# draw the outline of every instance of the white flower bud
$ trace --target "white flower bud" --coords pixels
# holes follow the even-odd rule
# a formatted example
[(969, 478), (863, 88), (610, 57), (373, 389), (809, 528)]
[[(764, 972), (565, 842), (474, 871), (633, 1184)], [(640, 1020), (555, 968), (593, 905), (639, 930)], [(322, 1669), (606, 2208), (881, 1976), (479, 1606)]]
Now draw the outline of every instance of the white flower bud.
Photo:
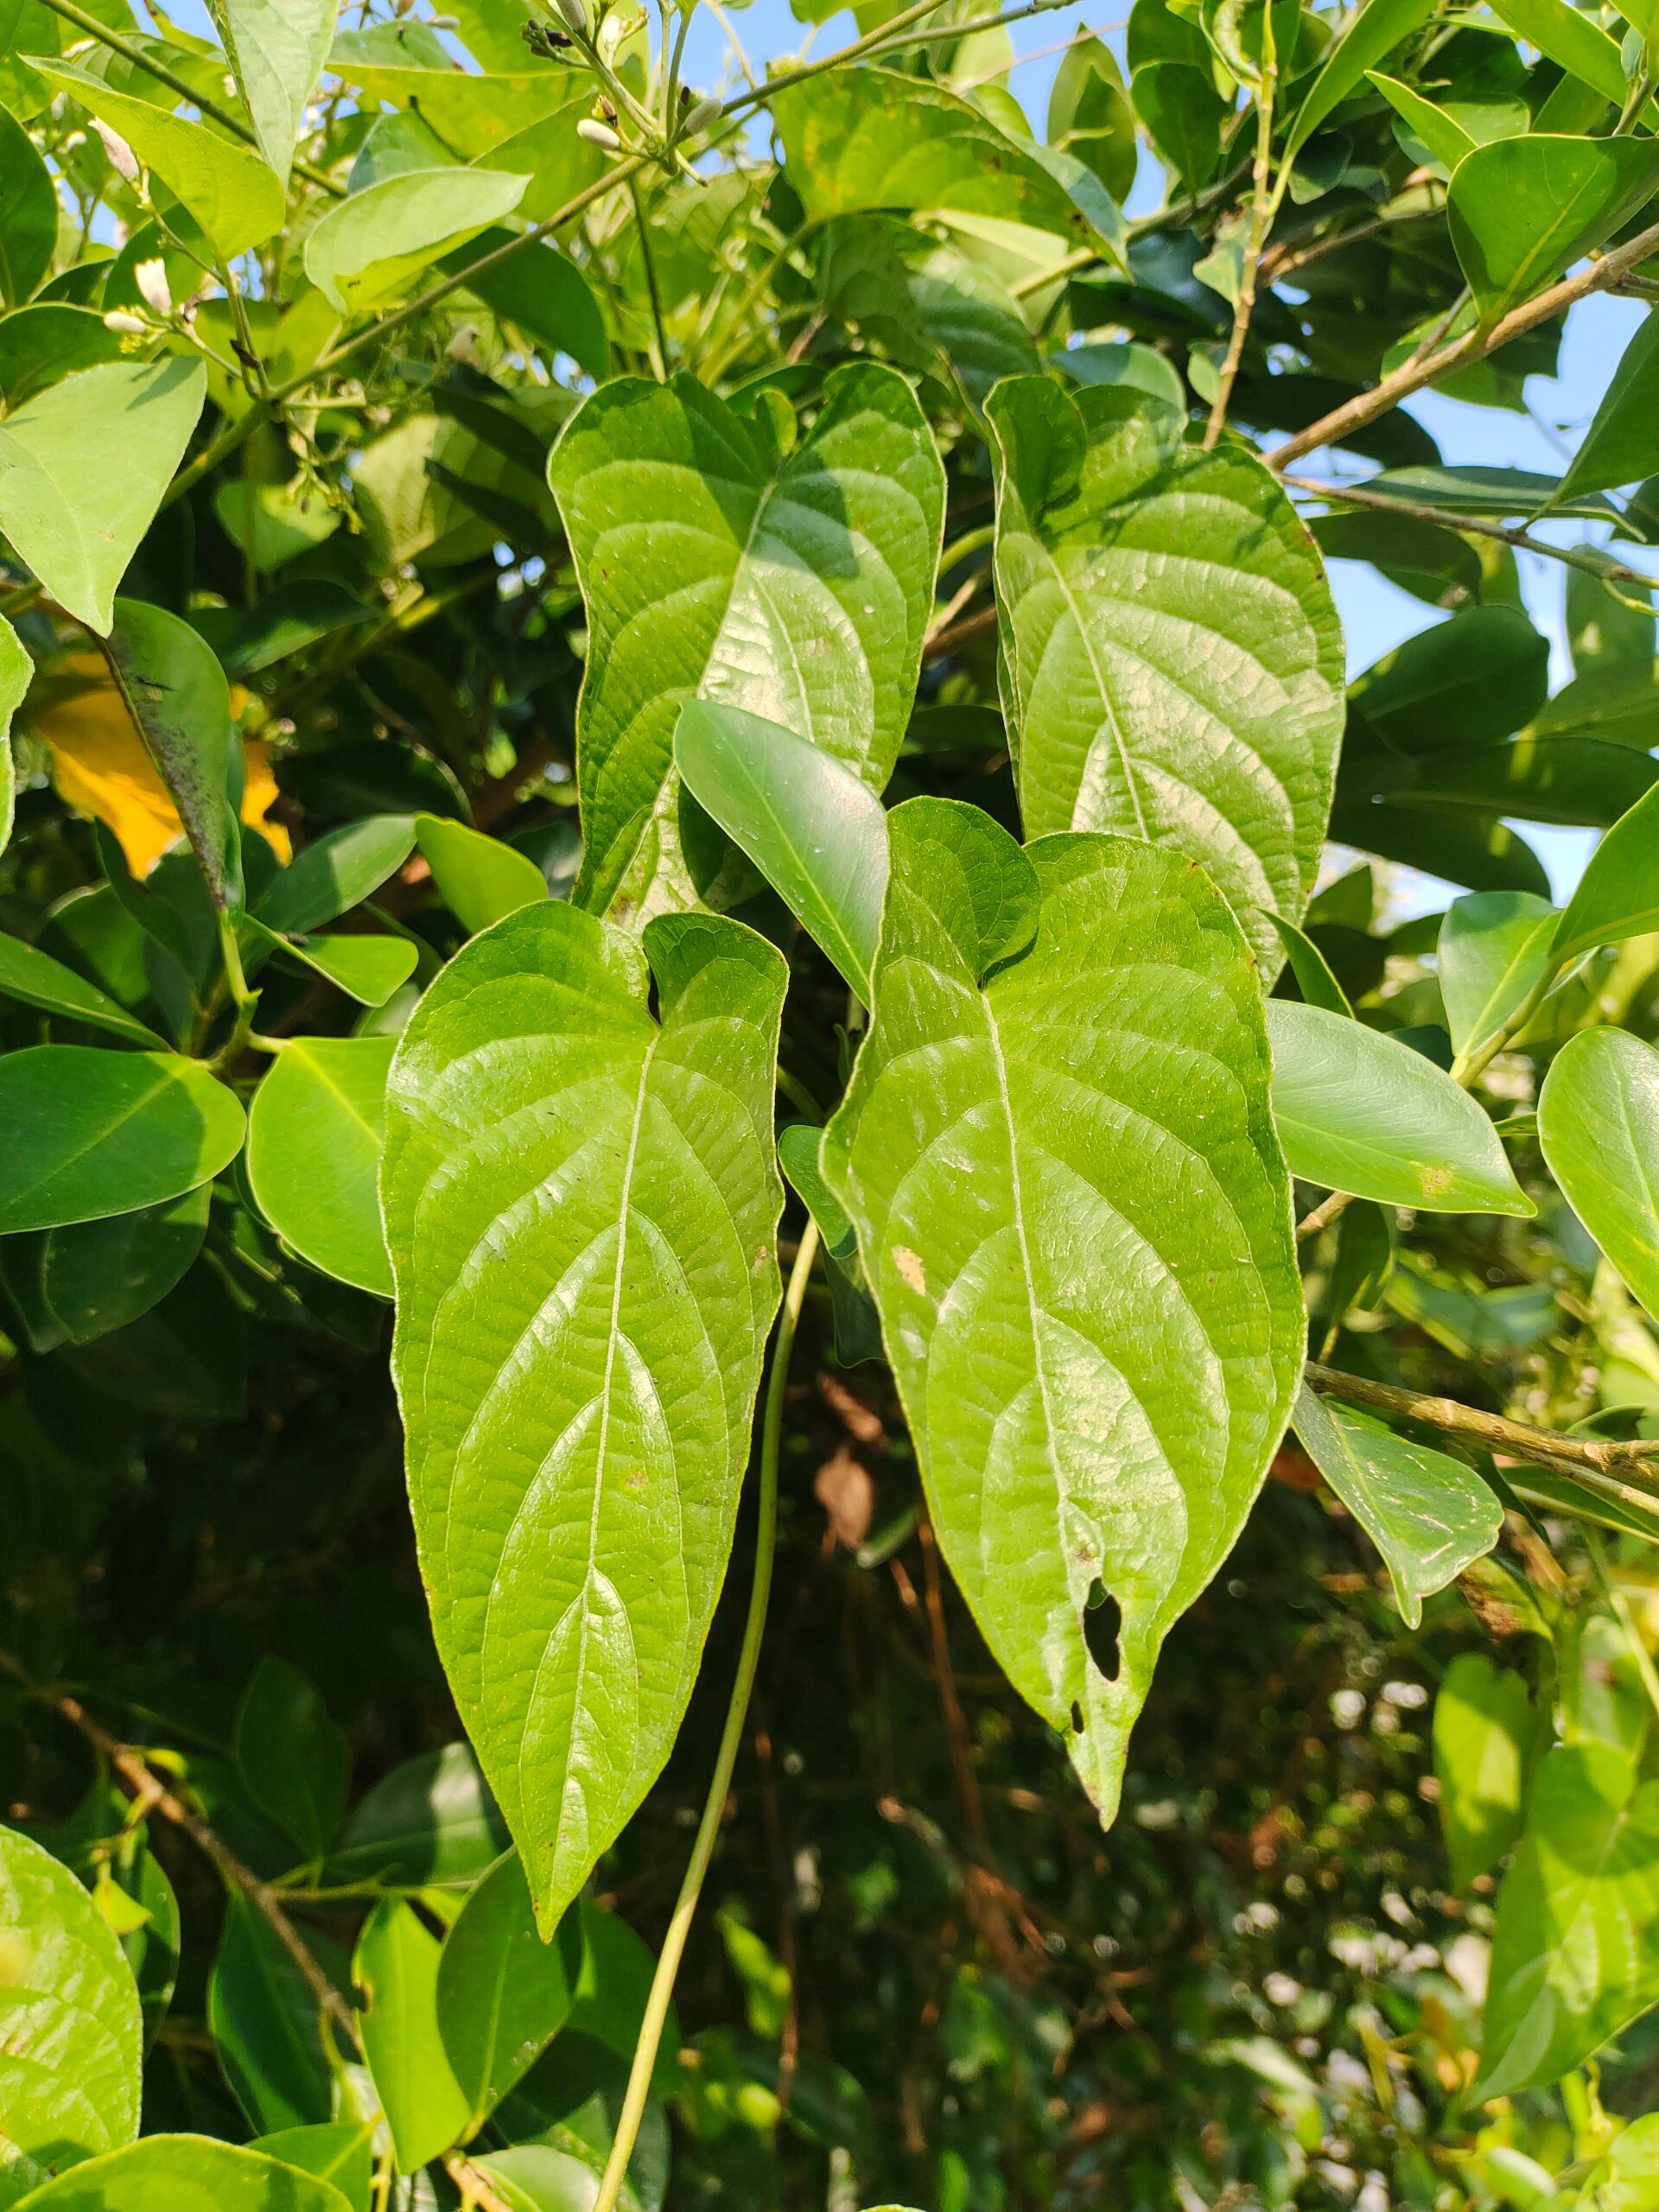
[(587, 11), (582, 0), (555, 0), (557, 10), (571, 30), (586, 35), (588, 29)]
[(103, 144), (106, 156), (119, 175), (130, 183), (137, 182), (139, 174), (139, 164), (126, 141), (101, 121), (93, 118), (92, 125)]
[(589, 143), (607, 151), (615, 152), (621, 150), (621, 143), (619, 134), (607, 124), (594, 118), (583, 118), (576, 124), (577, 135)]
[(128, 311), (117, 309), (105, 312), (102, 318), (105, 327), (118, 334), (141, 335), (145, 334), (149, 327), (142, 317)]
[(172, 302), (165, 267), (162, 259), (156, 257), (140, 262), (133, 270), (136, 285), (146, 303), (158, 317), (165, 318), (171, 314)]
[(682, 124), (682, 136), (695, 136), (709, 130), (718, 119), (721, 111), (721, 102), (715, 95), (705, 95), (695, 102), (685, 113)]

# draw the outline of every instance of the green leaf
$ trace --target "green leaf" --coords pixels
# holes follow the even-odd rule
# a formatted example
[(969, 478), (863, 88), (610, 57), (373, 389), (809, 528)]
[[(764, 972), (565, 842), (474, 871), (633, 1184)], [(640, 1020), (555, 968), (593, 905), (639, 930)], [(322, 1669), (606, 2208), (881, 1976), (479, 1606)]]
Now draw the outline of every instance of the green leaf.
[(240, 825), (231, 777), (242, 773), (241, 753), (232, 728), (229, 689), (223, 670), (204, 638), (181, 618), (143, 601), (123, 598), (114, 601), (114, 624), (104, 645), (105, 656), (123, 702), (177, 810), (216, 907), (238, 910), (243, 901)]
[[(548, 464), (588, 607), (591, 638), (578, 711), (577, 764), (586, 845), (575, 901), (601, 910), (623, 896), (639, 910), (690, 903), (721, 863), (705, 817), (682, 800), (671, 748), (681, 705), (696, 696), (760, 714), (820, 747), (880, 791), (893, 770), (911, 708), (931, 602), (943, 524), (944, 474), (934, 440), (909, 385), (894, 371), (865, 364), (832, 370), (811, 431), (787, 452), (772, 442), (772, 416), (744, 418), (684, 374), (664, 386), (628, 378), (602, 387), (572, 419)], [(818, 642), (809, 658), (798, 646), (806, 636)]]
[(283, 933), (307, 933), (359, 906), (403, 866), (415, 847), (415, 823), (408, 815), (385, 814), (345, 824), (309, 844), (278, 874), (257, 904), (254, 915), (267, 930)]
[(1635, 334), (1615, 367), (1594, 417), (1561, 479), (1560, 496), (1564, 500), (1586, 491), (1599, 491), (1636, 482), (1659, 469), (1659, 317), (1650, 313)]
[(1440, 1818), (1449, 1854), (1451, 1886), (1465, 1893), (1478, 1877), (1493, 1872), (1522, 1834), (1529, 1770), (1535, 1756), (1549, 1740), (1549, 1713), (1523, 1675), (1478, 1652), (1460, 1652), (1451, 1661), (1436, 1692), (1433, 1723), (1434, 1770), (1439, 1783)]
[(469, 1745), (458, 1742), (404, 1762), (372, 1787), (356, 1806), (329, 1865), (330, 1878), (342, 1883), (381, 1878), (420, 1885), (464, 1885), (490, 1867), (509, 1844), (506, 1827), (488, 1791)]
[(1328, 830), (1331, 839), (1479, 890), (1523, 890), (1545, 897), (1550, 890), (1549, 876), (1535, 852), (1513, 830), (1497, 819), (1454, 812), (1437, 814), (1402, 805), (1374, 803), (1338, 806), (1332, 814)]
[(340, 630), (372, 620), (375, 611), (340, 585), (322, 577), (296, 577), (281, 582), (245, 613), (221, 654), (228, 674), (240, 677), (255, 673)]
[(457, 2142), (467, 2123), (467, 2103), (445, 2056), (438, 2030), (437, 1996), (440, 1946), (407, 1902), (388, 1898), (377, 1904), (363, 1926), (353, 1962), (353, 1975), (367, 2003), (359, 2024), (364, 2052), (391, 2133), (399, 2171), (411, 2175)]
[[(1560, 479), (1515, 467), (1483, 465), (1452, 467), (1415, 465), (1388, 470), (1366, 480), (1366, 491), (1418, 504), (1429, 503), (1453, 513), (1498, 518), (1529, 518), (1557, 505)], [(1580, 497), (1561, 512), (1613, 519), (1617, 512), (1610, 500), (1594, 495)]]
[(162, 1047), (163, 1040), (115, 1001), (67, 967), (21, 938), (0, 934), (0, 995), (65, 1018), (102, 1028), (130, 1042)]
[(1321, 950), (1300, 928), (1279, 914), (1268, 916), (1278, 935), (1303, 1001), (1347, 1019), (1352, 1019), (1352, 1007)]
[(315, 93), (333, 39), (336, 10), (333, 0), (211, 0), (212, 14), (232, 62), (261, 152), (281, 183), (286, 188), (306, 111)]
[(817, 276), (826, 313), (856, 330), (906, 367), (944, 377), (957, 385), (970, 405), (981, 410), (990, 390), (1005, 375), (1036, 372), (1041, 363), (1018, 307), (995, 270), (899, 218), (885, 214), (853, 214), (834, 218), (823, 227), (817, 242)]
[(1331, 48), (1296, 113), (1283, 158), (1287, 166), (1316, 130), (1349, 95), (1357, 91), (1375, 66), (1416, 32), (1433, 11), (1434, 0), (1369, 0)]
[[(435, 34), (417, 26), (387, 22), (337, 36), (328, 57), (328, 69), (370, 97), (396, 109), (416, 112), (445, 143), (467, 160), (493, 150), (581, 98), (591, 107), (594, 79), (584, 72), (543, 63), (539, 67), (481, 73), (461, 70)], [(500, 10), (499, 16), (516, 22), (524, 18)]]
[(1079, 159), (1005, 136), (972, 101), (924, 79), (870, 67), (835, 68), (772, 95), (769, 103), (787, 158), (787, 174), (811, 223), (861, 211), (952, 211), (989, 216), (1066, 237), (1071, 244), (1101, 247), (1127, 270), (1124, 227), (1116, 202)]
[(436, 1997), (438, 2025), (444, 2051), (469, 2107), (468, 2134), (474, 2132), (505, 2094), (518, 2082), (564, 2024), (571, 2011), (582, 1953), (580, 1918), (569, 1914), (552, 1942), (542, 1942), (523, 1866), (516, 1853), (509, 1853), (474, 1889), (445, 1940), (438, 1970)]
[(1437, 973), (1452, 1044), (1459, 1055), (1473, 1055), (1501, 1033), (1552, 965), (1550, 950), (1557, 915), (1548, 901), (1527, 892), (1496, 892), (1465, 896), (1452, 901), (1442, 924), (1437, 946)]
[[(611, 373), (610, 344), (600, 304), (581, 269), (549, 241), (515, 249), (510, 258), (467, 276), (467, 289), (497, 315), (511, 322), (550, 357), (563, 353), (601, 382)], [(444, 263), (447, 274), (458, 274), (464, 264), (474, 264), (515, 235), (503, 229), (486, 231)], [(521, 204), (520, 215), (532, 212)]]
[(1627, 1033), (1598, 1027), (1573, 1036), (1548, 1069), (1538, 1101), (1538, 1136), (1551, 1173), (1580, 1220), (1648, 1313), (1659, 1319), (1659, 1052)]
[(374, 2169), (373, 2126), (366, 2123), (340, 2121), (282, 2130), (260, 2139), (252, 2147), (272, 2158), (332, 2184), (345, 2198), (352, 2212), (371, 2212), (371, 2192)]
[(1614, 944), (1659, 927), (1659, 785), (1635, 804), (1599, 842), (1558, 923), (1551, 955), (1559, 966), (1596, 947)]
[[(1340, 629), (1319, 558), (1281, 488), (1257, 461), (1234, 447), (1206, 454), (1183, 443), (1184, 417), (1126, 387), (1085, 390), (1074, 401), (1052, 379), (1023, 379), (1001, 386), (988, 406), (998, 482), (996, 581), (1020, 801), (1027, 836), (1063, 830), (1107, 829), (1170, 844), (1201, 862), (1241, 914), (1249, 907), (1300, 917), (1319, 862), (1343, 722)], [(1247, 924), (1259, 957), (1276, 971), (1280, 943), (1263, 912)]]
[(1355, 681), (1351, 693), (1370, 730), (1401, 753), (1413, 757), (1432, 754), (1441, 748), (1481, 746), (1509, 735), (1531, 721), (1543, 705), (1548, 693), (1548, 644), (1520, 609), (1499, 605), (1474, 607), (1406, 640)]
[(1448, 1586), (1471, 1561), (1493, 1549), (1503, 1526), (1503, 1504), (1491, 1487), (1463, 1463), (1331, 1409), (1304, 1384), (1298, 1395), (1293, 1421), (1298, 1437), (1333, 1491), (1370, 1535), (1389, 1567), (1397, 1606), (1408, 1628), (1416, 1629), (1421, 1623), (1423, 1599)]
[(204, 123), (180, 118), (76, 65), (31, 55), (29, 63), (47, 80), (124, 139), (142, 166), (153, 170), (193, 218), (222, 261), (228, 264), (271, 237), (283, 226), (287, 205), (283, 183), (264, 160), (246, 147)]
[(266, 929), (257, 918), (248, 917), (244, 930), (257, 944), (324, 977), (362, 1004), (375, 1008), (384, 1004), (414, 972), (419, 956), (416, 945), (405, 938), (364, 933), (285, 937)]
[(1500, 812), (1536, 822), (1607, 827), (1659, 781), (1659, 766), (1631, 747), (1575, 737), (1532, 738), (1522, 736), (1507, 743), (1446, 748), (1409, 763), (1376, 762), (1355, 761), (1356, 770), (1380, 785), (1385, 796), (1414, 810), (1467, 808), (1487, 816)]
[[(226, 1895), (224, 1924), (208, 1986), (207, 2020), (224, 2076), (256, 2132), (322, 2123), (331, 2117), (333, 2074), (324, 2046), (325, 2031), (315, 1993), (268, 1921), (239, 1891)], [(320, 1941), (306, 1929), (303, 1938), (315, 1955), (321, 1950)]]
[(352, 2212), (346, 2198), (327, 2181), (308, 2177), (258, 2152), (188, 2134), (153, 2136), (90, 2162), (23, 2200), (29, 2212)]
[(416, 838), (441, 896), (469, 934), (476, 933), (526, 905), (547, 899), (549, 893), (545, 880), (534, 862), (512, 847), (458, 822), (427, 813), (415, 818)]
[(8, 1162), (6, 1185), (0, 1192), (0, 1235), (124, 1213), (179, 1196), (215, 1176), (240, 1150), (245, 1120), (238, 1099), (200, 1063), (168, 1054), (48, 1044), (0, 1057), (0, 1143)]
[(1050, 357), (1052, 366), (1077, 383), (1087, 386), (1125, 385), (1184, 411), (1187, 395), (1179, 371), (1163, 355), (1150, 346), (1138, 343), (1115, 341), (1068, 346)]
[(256, 1092), (249, 1111), (247, 1173), (255, 1200), (276, 1232), (315, 1267), (378, 1295), (391, 1296), (392, 1283), (380, 1221), (378, 1179), (384, 1140), (386, 1080), (396, 1039), (369, 1036), (358, 1038), (303, 1037), (289, 1039)]
[(1471, 544), (1456, 532), (1403, 515), (1355, 511), (1330, 512), (1310, 519), (1308, 528), (1325, 558), (1368, 561), (1393, 583), (1437, 607), (1477, 599), (1482, 586), (1481, 562)]
[(1450, 174), (1479, 142), (1454, 114), (1425, 98), (1414, 87), (1376, 72), (1368, 72), (1368, 81), (1384, 97), (1440, 168)]
[(213, 511), (222, 530), (255, 570), (266, 574), (326, 542), (341, 524), (340, 510), (325, 503), (313, 486), (296, 490), (289, 484), (260, 484), (245, 476), (223, 481), (213, 494)]
[(1281, 1436), (1300, 1363), (1304, 1326), (1284, 1172), (1268, 1111), (1268, 1060), (1255, 964), (1225, 904), (1196, 868), (1155, 848), (1099, 836), (1044, 839), (1025, 854), (984, 815), (955, 803), (918, 798), (891, 816), (892, 872), (874, 982), (874, 1016), (847, 1096), (822, 1140), (821, 1171), (855, 1223), (941, 1544), (978, 1624), (1014, 1685), (1056, 1729), (1104, 1820), (1116, 1808), (1126, 1742), (1166, 1630), (1209, 1580), (1234, 1541)]
[(122, 359), (120, 334), (107, 328), (99, 313), (55, 301), (42, 301), (24, 308), (15, 308), (0, 321), (0, 395), (10, 410), (73, 372)]
[(200, 1251), (207, 1226), (212, 1185), (205, 1182), (182, 1196), (152, 1207), (55, 1228), (44, 1234), (41, 1262), (41, 1289), (48, 1307), (73, 1344), (87, 1344), (129, 1325), (150, 1311), (177, 1286)]
[(0, 2153), (0, 2204), (11, 2205), (55, 2171), (130, 2140), (138, 2133), (143, 2026), (137, 1989), (117, 1937), (80, 1883), (41, 1846), (9, 1828), (0, 1828), (0, 2101), (5, 2144)]
[(880, 799), (842, 763), (777, 724), (732, 707), (693, 699), (682, 708), (674, 738), (674, 761), (691, 796), (750, 858), (868, 1005), (887, 874), (886, 817)]
[(818, 1123), (792, 1122), (779, 1130), (778, 1155), (785, 1178), (808, 1210), (821, 1234), (823, 1262), (830, 1289), (836, 1359), (845, 1367), (882, 1357), (880, 1321), (858, 1252), (856, 1234), (843, 1205), (824, 1181), (818, 1160), (823, 1129)]
[(1274, 1000), (1266, 1008), (1274, 1055), (1273, 1103), (1275, 1121), (1293, 1174), (1327, 1188), (1428, 1211), (1486, 1212), (1529, 1217), (1536, 1210), (1516, 1182), (1494, 1126), (1474, 1100), (1430, 1060), (1395, 1039), (1313, 1007)]
[(1630, 137), (1580, 138), (1535, 132), (1476, 147), (1461, 162), (1451, 180), (1446, 212), (1452, 241), (1484, 327), (1488, 327), (1604, 241), (1659, 185), (1659, 151), (1651, 140)]
[(1607, 1744), (1585, 1742), (1551, 1749), (1537, 1765), (1524, 1835), (1500, 1890), (1483, 2028), (1480, 2075), (1470, 2094), (1477, 2101), (1554, 2082), (1659, 2000), (1659, 1781), (1641, 1781), (1630, 1755)]
[(3, 853), (10, 841), (14, 823), (16, 793), (16, 775), (10, 740), (11, 720), (27, 692), (34, 675), (34, 662), (10, 623), (0, 615), (0, 853)]
[(207, 388), (201, 364), (171, 357), (153, 364), (108, 363), (67, 378), (9, 413), (0, 429), (0, 527), (48, 594), (75, 618), (102, 635), (111, 628), (115, 588), (156, 512), (200, 415)]
[(304, 251), (305, 272), (341, 313), (372, 308), (404, 296), (441, 255), (464, 243), (515, 208), (531, 179), (527, 175), (453, 167), (395, 174), (332, 206), (307, 236)]
[[(662, 1767), (680, 1723), (726, 1564), (764, 1344), (779, 1296), (773, 1236), (782, 1198), (772, 1155), (772, 1092), (785, 969), (776, 951), (737, 924), (705, 917), (658, 918), (638, 944), (579, 909), (546, 900), (512, 915), (464, 949), (429, 989), (401, 1039), (389, 1083), (383, 1206), (398, 1297), (393, 1363), (404, 1416), (416, 1529), (438, 1643), (462, 1717), (530, 1869), (539, 1925), (550, 1931)], [(654, 972), (661, 1026), (646, 1002)]]
[(44, 160), (21, 123), (5, 107), (0, 107), (0, 300), (7, 308), (16, 308), (27, 301), (50, 270), (58, 238), (59, 208), (55, 188)]
[(1569, 0), (1496, 0), (1494, 12), (1521, 38), (1615, 105), (1622, 106), (1629, 89), (1622, 63), (1619, 42)]
[(344, 1818), (350, 1780), (351, 1754), (347, 1738), (329, 1715), (319, 1693), (308, 1678), (282, 1658), (268, 1654), (261, 1659), (238, 1707), (232, 1748), (245, 1788), (254, 1804), (297, 1845), (307, 1864), (320, 1864)]

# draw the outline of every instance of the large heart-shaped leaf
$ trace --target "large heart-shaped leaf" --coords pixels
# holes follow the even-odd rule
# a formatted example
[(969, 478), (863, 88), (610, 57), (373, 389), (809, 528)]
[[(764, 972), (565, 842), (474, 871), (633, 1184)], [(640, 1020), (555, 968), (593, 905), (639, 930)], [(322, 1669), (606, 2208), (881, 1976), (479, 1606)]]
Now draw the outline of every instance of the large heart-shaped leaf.
[[(1032, 378), (1001, 385), (989, 402), (998, 483), (996, 576), (1019, 794), (1027, 835), (1102, 828), (1171, 844), (1202, 862), (1239, 912), (1262, 908), (1299, 918), (1315, 875), (1328, 817), (1344, 720), (1341, 632), (1319, 557), (1281, 489), (1258, 462), (1237, 449), (1205, 454), (1182, 442), (1183, 417), (1148, 396), (1122, 386), (1085, 390), (1072, 399), (1054, 381)], [(1263, 965), (1275, 971), (1282, 955), (1265, 912), (1248, 924)]]
[(1648, 1312), (1659, 1318), (1659, 1052), (1633, 1035), (1599, 1027), (1573, 1036), (1552, 1064), (1538, 1099), (1538, 1136), (1553, 1175), (1580, 1218)]
[[(382, 1199), (398, 1302), (393, 1360), (408, 1433), (410, 1490), (438, 1644), (467, 1729), (521, 1849), (542, 1929), (550, 1930), (661, 1769), (681, 1720), (726, 1565), (764, 1344), (779, 1290), (772, 1238), (781, 1198), (772, 1141), (773, 1077), (785, 971), (779, 955), (741, 925), (709, 917), (660, 917), (644, 944), (575, 908), (549, 901), (523, 908), (471, 942), (431, 986), (403, 1038), (391, 1074)], [(654, 974), (661, 1023), (647, 1005)]]
[(833, 371), (810, 433), (786, 450), (768, 413), (744, 418), (685, 375), (665, 386), (626, 378), (599, 390), (572, 420), (550, 461), (550, 478), (563, 516), (589, 616), (590, 640), (578, 714), (578, 770), (586, 845), (577, 902), (605, 908), (622, 892), (635, 910), (689, 905), (720, 864), (723, 843), (683, 800), (671, 755), (674, 725), (686, 699), (704, 696), (763, 715), (830, 752), (879, 791), (891, 772), (912, 702), (944, 523), (944, 475), (933, 439), (909, 385), (893, 370), (860, 365)]
[(77, 1878), (41, 1846), (10, 1829), (0, 1829), (0, 2205), (10, 2206), (56, 2171), (130, 2140), (138, 2132), (143, 2026), (137, 1988), (115, 1933)]
[(153, 364), (106, 362), (68, 377), (10, 412), (0, 429), (0, 527), (49, 594), (77, 619), (103, 635), (111, 629), (116, 587), (154, 516), (200, 415), (207, 387), (201, 365), (170, 356)]
[(1534, 1778), (1526, 1832), (1500, 1891), (1484, 2021), (1478, 2099), (1506, 2094), (1556, 2081), (1659, 1999), (1659, 1780), (1640, 1780), (1631, 1757), (1608, 1743), (1584, 1742), (1557, 1746), (1541, 1761)]
[(874, 1019), (846, 1100), (823, 1137), (821, 1167), (855, 1223), (943, 1547), (989, 1645), (1017, 1688), (1057, 1729), (1103, 1818), (1116, 1808), (1126, 1742), (1166, 1630), (1211, 1577), (1235, 1539), (1284, 1427), (1301, 1360), (1304, 1316), (1292, 1244), (1287, 1178), (1268, 1109), (1268, 1058), (1255, 966), (1227, 906), (1198, 871), (1176, 855), (1126, 839), (1095, 836), (1047, 838), (1026, 853), (976, 809), (918, 798), (891, 816), (892, 868), (874, 985)]

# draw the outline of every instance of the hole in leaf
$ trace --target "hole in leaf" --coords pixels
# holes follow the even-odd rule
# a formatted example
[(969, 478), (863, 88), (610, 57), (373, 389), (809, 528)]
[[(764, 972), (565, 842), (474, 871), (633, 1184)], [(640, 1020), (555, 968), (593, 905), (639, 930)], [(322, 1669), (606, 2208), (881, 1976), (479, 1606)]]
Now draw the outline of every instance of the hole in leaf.
[(1096, 1576), (1090, 1587), (1082, 1619), (1083, 1634), (1090, 1659), (1105, 1680), (1115, 1682), (1120, 1672), (1120, 1636), (1122, 1617), (1120, 1602), (1106, 1590), (1100, 1577)]
[(1071, 1721), (1073, 1732), (1079, 1735), (1084, 1732), (1085, 1726), (1084, 1715), (1080, 1702), (1073, 1700), (1071, 1708)]

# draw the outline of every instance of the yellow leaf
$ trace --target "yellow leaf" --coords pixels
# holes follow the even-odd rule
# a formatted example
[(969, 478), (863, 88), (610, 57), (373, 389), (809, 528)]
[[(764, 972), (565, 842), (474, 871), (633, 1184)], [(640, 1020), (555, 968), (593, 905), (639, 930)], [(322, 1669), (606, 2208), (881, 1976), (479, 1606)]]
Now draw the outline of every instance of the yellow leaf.
[[(180, 818), (100, 654), (73, 654), (59, 664), (30, 709), (31, 729), (52, 749), (54, 780), (64, 802), (104, 823), (118, 839), (134, 878), (143, 879), (169, 845), (184, 834)], [(287, 831), (265, 818), (278, 793), (270, 764), (269, 747), (263, 741), (244, 740), (245, 786), (241, 814), (244, 823), (260, 831), (285, 864), (292, 855)]]

